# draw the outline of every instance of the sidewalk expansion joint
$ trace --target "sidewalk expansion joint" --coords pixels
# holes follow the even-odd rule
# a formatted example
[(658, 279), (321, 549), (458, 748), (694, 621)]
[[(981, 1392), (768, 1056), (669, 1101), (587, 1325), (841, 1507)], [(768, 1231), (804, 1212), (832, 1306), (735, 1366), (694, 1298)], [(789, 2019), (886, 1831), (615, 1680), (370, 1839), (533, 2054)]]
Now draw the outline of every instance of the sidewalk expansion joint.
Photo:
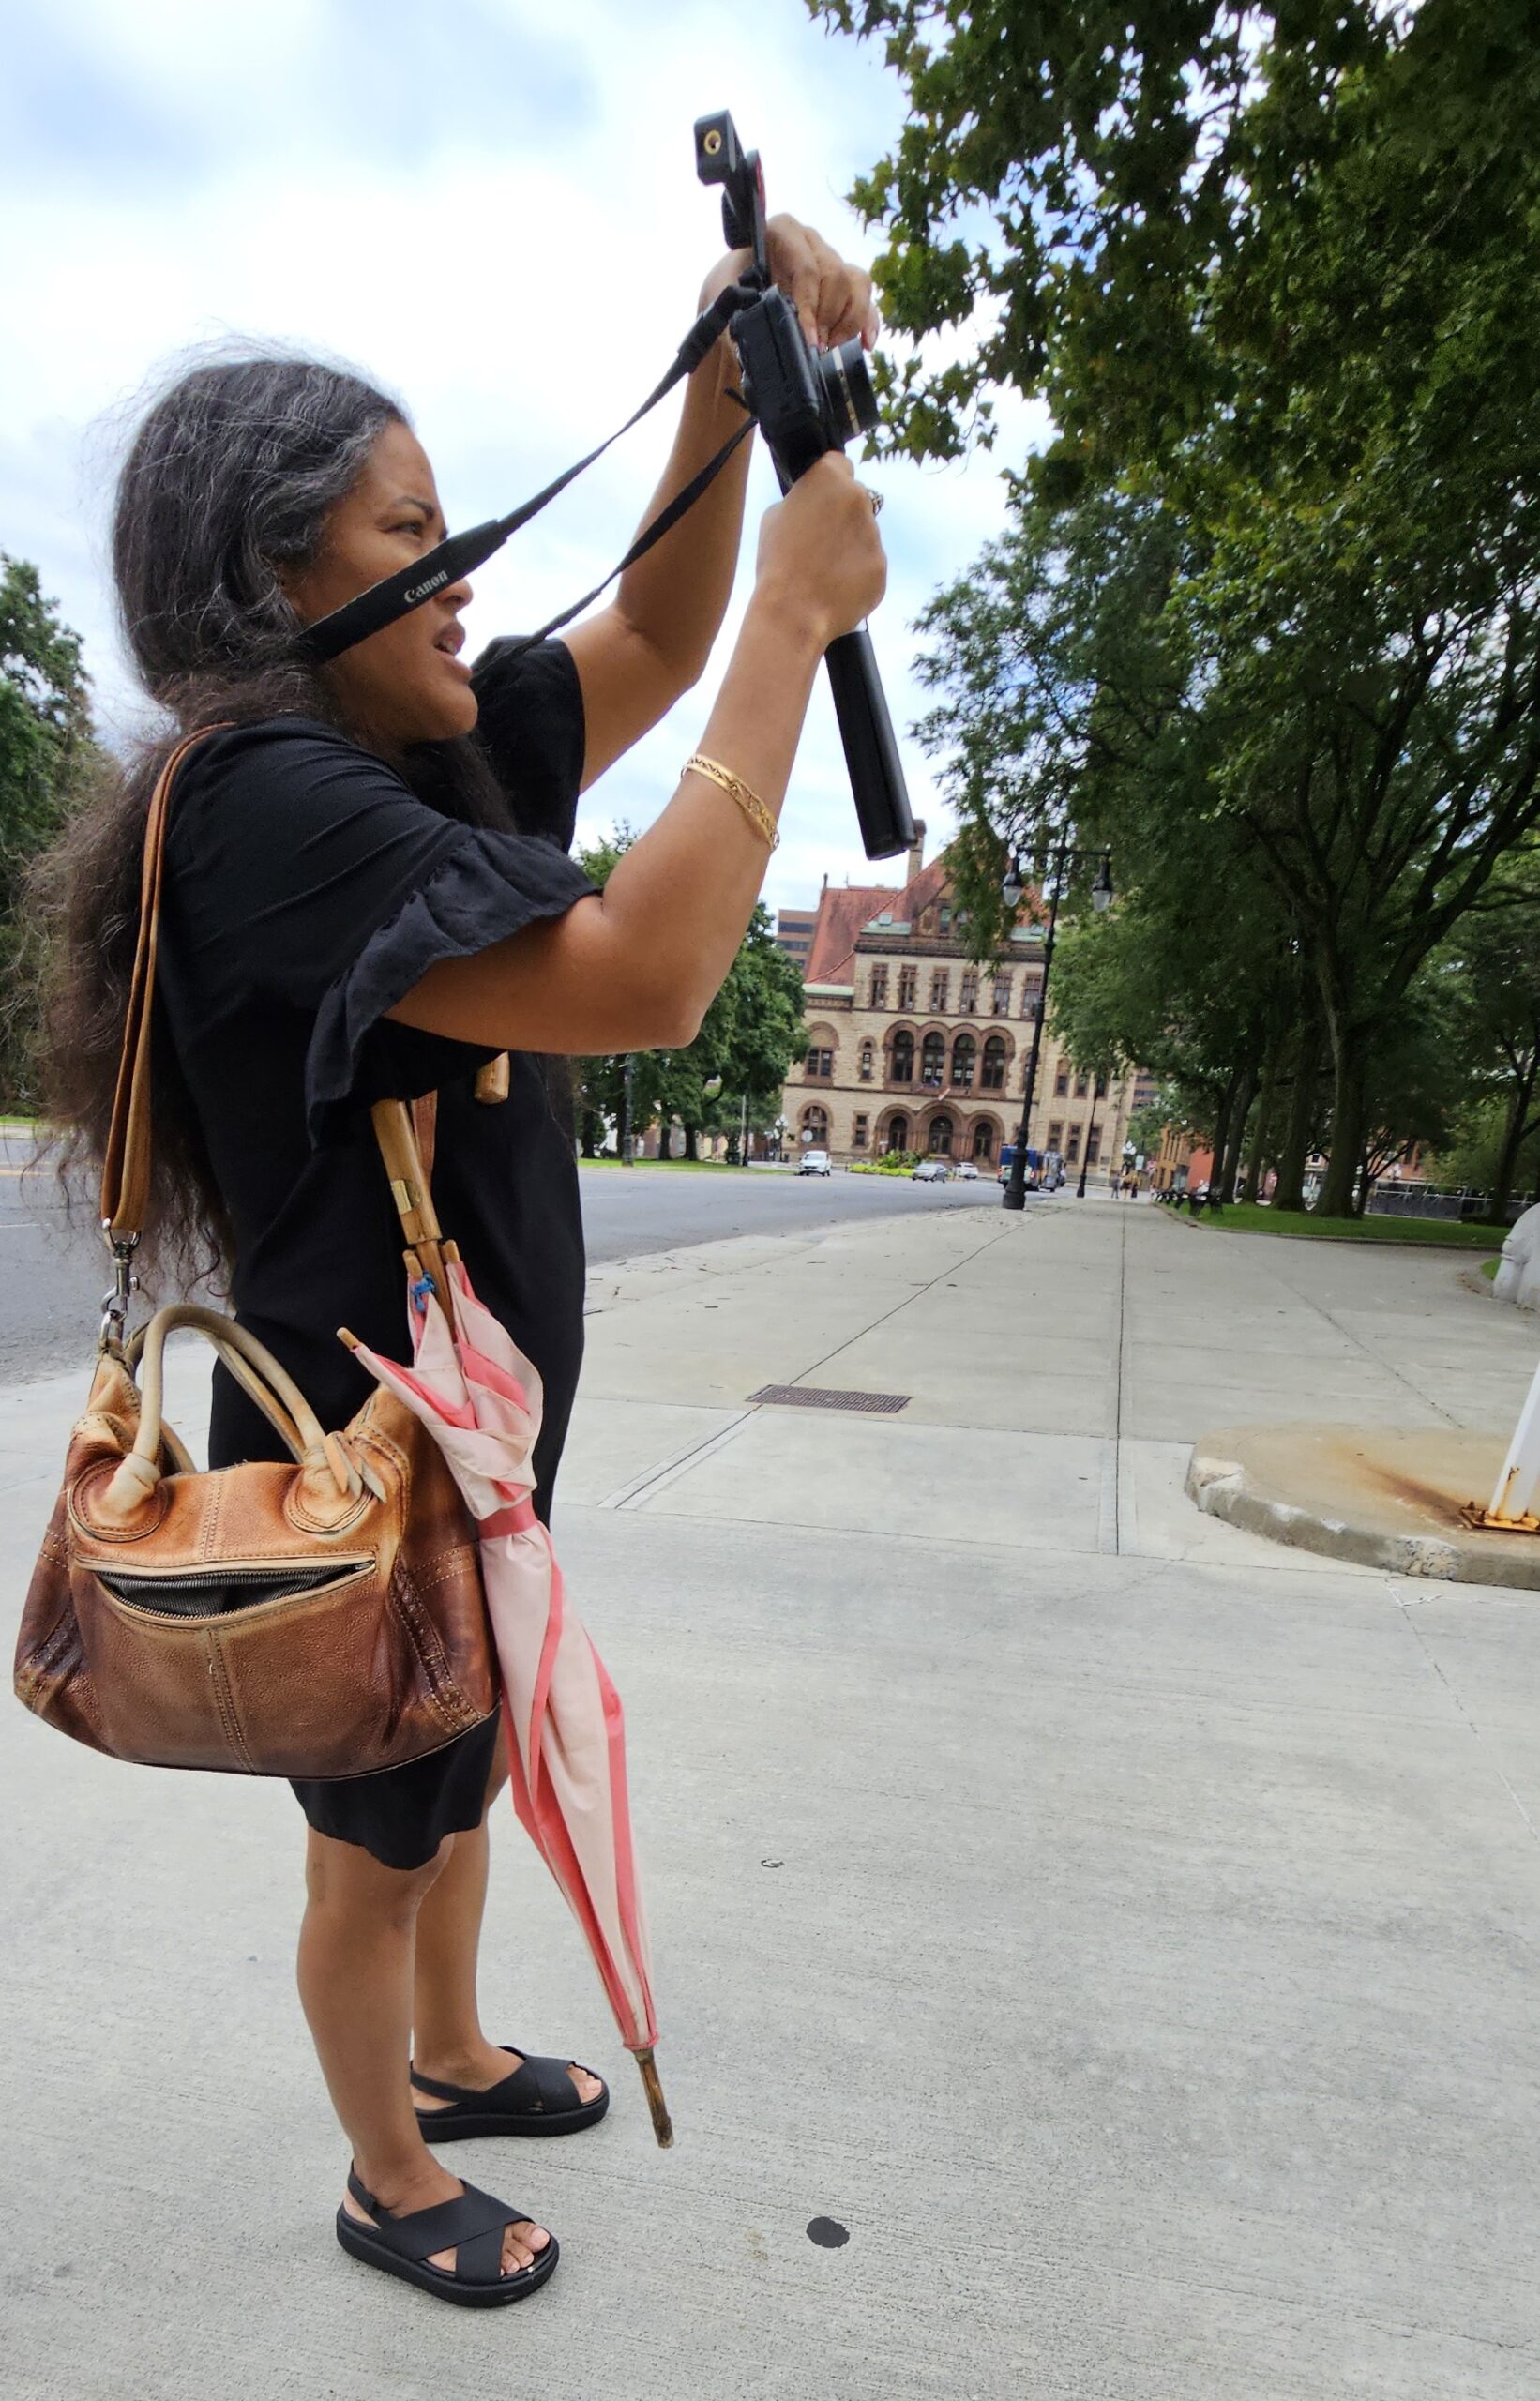
[(748, 1406), (729, 1423), (660, 1464), (648, 1469), (597, 1503), (601, 1510), (621, 1511), (635, 1509), (735, 1439), (757, 1412)]

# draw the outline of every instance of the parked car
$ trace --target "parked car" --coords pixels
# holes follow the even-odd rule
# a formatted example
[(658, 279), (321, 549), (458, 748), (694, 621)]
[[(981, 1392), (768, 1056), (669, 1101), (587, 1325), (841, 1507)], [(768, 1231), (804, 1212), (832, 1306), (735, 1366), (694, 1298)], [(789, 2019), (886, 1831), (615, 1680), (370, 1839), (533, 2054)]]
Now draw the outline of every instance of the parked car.
[(943, 1183), (949, 1179), (950, 1170), (947, 1162), (938, 1157), (924, 1161), (912, 1170), (911, 1180), (931, 1183)]
[(831, 1172), (829, 1155), (825, 1149), (808, 1149), (803, 1153), (800, 1158), (797, 1170), (800, 1175), (821, 1175), (828, 1178)]
[(958, 1180), (978, 1180), (978, 1168), (973, 1160), (965, 1160), (958, 1163), (953, 1171)]

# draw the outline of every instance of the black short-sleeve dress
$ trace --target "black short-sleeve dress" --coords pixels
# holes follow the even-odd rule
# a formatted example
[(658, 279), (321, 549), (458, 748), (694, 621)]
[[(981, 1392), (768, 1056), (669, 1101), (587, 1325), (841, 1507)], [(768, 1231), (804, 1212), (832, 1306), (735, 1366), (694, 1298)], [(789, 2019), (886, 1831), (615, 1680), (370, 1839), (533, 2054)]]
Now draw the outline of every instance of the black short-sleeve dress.
[[(581, 1357), (584, 1252), (564, 1064), (514, 1054), (509, 1098), (491, 1106), (475, 1099), (474, 1078), (491, 1051), (394, 1023), (385, 1015), (438, 959), (472, 954), (567, 907), (594, 888), (568, 855), (583, 761), (583, 712), (575, 665), (554, 640), (521, 656), (512, 643), (494, 644), (476, 665), (479, 732), (519, 832), (473, 829), (425, 806), (389, 767), (319, 721), (277, 718), (213, 737), (189, 758), (172, 798), (158, 978), (164, 1025), (189, 1089), (235, 1235), (231, 1291), (235, 1313), (293, 1374), (326, 1426), (342, 1426), (369, 1396), (372, 1382), (336, 1336), (343, 1323), (387, 1356), (402, 1355), (406, 1322), (400, 1228), (368, 1113), (374, 1099), (439, 1094), (433, 1188), (441, 1222), (457, 1239), (481, 1296), (540, 1371), (546, 1395), (535, 1506), (547, 1518)], [(395, 1770), (294, 1787), (310, 1824), (401, 1869), (425, 1864), (446, 1835), (476, 1824), (498, 1735), (495, 1717), (436, 1753)], [(210, 1464), (283, 1456), (272, 1428), (221, 1367), (215, 1369)]]

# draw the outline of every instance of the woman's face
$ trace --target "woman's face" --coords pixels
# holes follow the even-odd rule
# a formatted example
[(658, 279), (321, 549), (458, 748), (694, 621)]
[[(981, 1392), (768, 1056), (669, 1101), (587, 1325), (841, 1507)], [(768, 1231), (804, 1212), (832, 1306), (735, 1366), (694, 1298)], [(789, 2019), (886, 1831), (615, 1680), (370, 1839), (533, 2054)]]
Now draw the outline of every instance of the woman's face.
[[(323, 671), (349, 724), (370, 741), (392, 748), (463, 735), (476, 724), (478, 707), (460, 654), (464, 638), (458, 615), (472, 595), (469, 583), (461, 579), (345, 653)], [(320, 551), (310, 566), (281, 577), (288, 596), (304, 623), (314, 622), (434, 547), (446, 532), (430, 463), (418, 441), (403, 424), (393, 421), (381, 431), (355, 483), (330, 511)]]

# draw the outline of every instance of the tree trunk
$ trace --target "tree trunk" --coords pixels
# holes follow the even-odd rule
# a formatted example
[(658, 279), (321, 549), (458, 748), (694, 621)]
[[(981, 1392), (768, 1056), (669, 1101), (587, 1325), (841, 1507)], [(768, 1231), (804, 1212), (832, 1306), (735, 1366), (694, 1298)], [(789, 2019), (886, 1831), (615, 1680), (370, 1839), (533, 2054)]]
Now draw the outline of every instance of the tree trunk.
[(659, 1116), (659, 1144), (657, 1156), (661, 1160), (668, 1160), (672, 1155), (672, 1117), (666, 1113)]
[(1239, 1083), (1238, 1071), (1226, 1084), (1216, 1109), (1213, 1138), (1213, 1162), (1209, 1183), (1208, 1206), (1216, 1207), (1221, 1195), (1225, 1158), (1229, 1148), (1234, 1102)]
[(1334, 1032), (1332, 1125), (1328, 1168), (1315, 1212), (1323, 1216), (1350, 1217), (1356, 1215), (1358, 1170), (1366, 1148), (1365, 1123), (1366, 1100), (1363, 1034), (1357, 1030)]
[(1215, 1159), (1215, 1177), (1221, 1201), (1225, 1206), (1233, 1204), (1248, 1118), (1257, 1086), (1257, 1075), (1253, 1065), (1239, 1071), (1239, 1085), (1230, 1111), (1229, 1131), (1224, 1155)]
[(598, 1155), (598, 1148), (603, 1130), (600, 1116), (594, 1110), (585, 1108), (582, 1112), (581, 1125), (581, 1151), (584, 1158), (593, 1159)]
[(685, 1139), (684, 1158), (687, 1161), (697, 1161), (699, 1157), (698, 1140), (700, 1128), (687, 1119), (685, 1123)]
[(1272, 1205), (1276, 1209), (1304, 1210), (1303, 1182), (1314, 1124), (1322, 1042), (1319, 1019), (1312, 1013), (1302, 1017), (1297, 1032), (1294, 1077)]
[(1506, 1124), (1494, 1183), (1490, 1218), (1493, 1223), (1505, 1224), (1520, 1150), (1524, 1141), (1529, 1110), (1540, 1065), (1540, 1050), (1531, 1060), (1527, 1072), (1517, 1088)]
[(1246, 1202), (1259, 1202), (1263, 1197), (1262, 1188), (1271, 1154), (1279, 1070), (1280, 1042), (1275, 1042), (1267, 1053), (1257, 1107), (1256, 1118), (1243, 1196)]

